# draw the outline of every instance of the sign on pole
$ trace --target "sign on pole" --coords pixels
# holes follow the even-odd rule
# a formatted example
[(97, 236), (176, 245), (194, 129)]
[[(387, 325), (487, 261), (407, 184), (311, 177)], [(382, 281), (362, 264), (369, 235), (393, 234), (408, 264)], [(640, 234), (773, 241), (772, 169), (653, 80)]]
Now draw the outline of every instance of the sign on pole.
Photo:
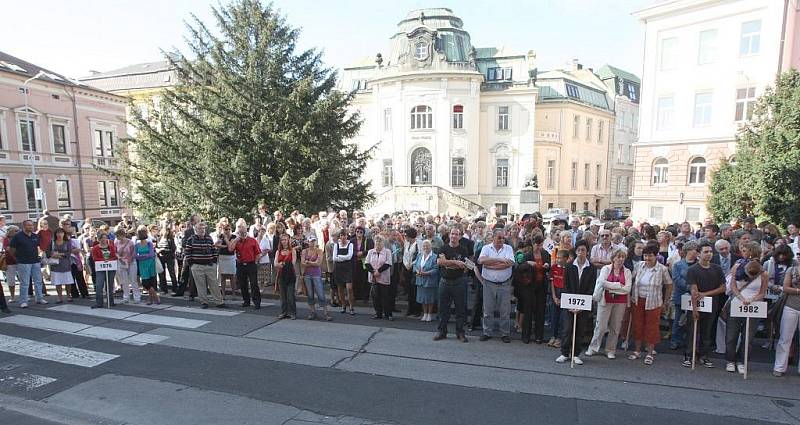
[(117, 262), (118, 261), (115, 260), (111, 261), (101, 261), (95, 262), (95, 269), (97, 272), (116, 271), (118, 266)]
[(746, 304), (742, 303), (738, 298), (733, 298), (731, 301), (731, 306), (730, 317), (745, 317), (746, 322), (744, 342), (745, 346), (744, 365), (745, 370), (742, 378), (747, 379), (749, 364), (749, 349), (750, 343), (749, 339), (750, 331), (750, 318), (767, 318), (767, 303), (763, 301), (753, 302)]
[[(705, 297), (699, 300), (698, 299), (697, 308), (698, 312), (711, 313), (712, 311), (712, 297)], [(693, 309), (691, 302), (691, 294), (685, 294), (681, 296), (681, 309), (685, 311), (689, 311)]]
[[(573, 310), (590, 311), (592, 308), (592, 295), (562, 293), (560, 299), (560, 306), (562, 309)], [(577, 312), (573, 314), (572, 321), (572, 331), (571, 346), (570, 367), (574, 368), (575, 347), (576, 331), (577, 317), (578, 313)]]

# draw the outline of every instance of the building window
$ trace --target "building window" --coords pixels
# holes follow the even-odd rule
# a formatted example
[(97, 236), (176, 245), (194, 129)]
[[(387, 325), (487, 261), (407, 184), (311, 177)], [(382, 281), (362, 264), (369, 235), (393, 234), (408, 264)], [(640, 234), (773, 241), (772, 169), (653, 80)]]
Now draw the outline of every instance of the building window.
[(411, 129), (429, 129), (433, 128), (432, 113), (431, 107), (424, 105), (419, 105), (411, 109)]
[(94, 130), (94, 146), (95, 150), (94, 152), (96, 157), (113, 157), (113, 151), (114, 139), (112, 131), (102, 130)]
[(71, 207), (70, 192), (69, 180), (56, 180), (56, 184), (57, 204), (59, 209)]
[[(37, 208), (37, 206), (40, 211), (42, 208), (42, 199), (36, 200), (36, 190), (34, 190), (34, 183), (32, 179), (25, 179), (26, 189), (26, 194), (28, 209), (33, 210)], [(38, 179), (36, 179), (36, 189), (41, 189), (41, 181)]]
[(685, 212), (685, 218), (684, 220), (688, 222), (696, 222), (700, 221), (700, 208), (696, 207), (686, 207)]
[(384, 108), (384, 131), (387, 132), (391, 131), (392, 125), (391, 126), (392, 117), (391, 110), (390, 108), (386, 108), (385, 110)]
[(427, 59), (428, 55), (428, 43), (424, 42), (425, 41), (421, 41), (416, 43), (415, 48), (415, 58), (418, 60), (423, 60)]
[(0, 179), (0, 210), (9, 210), (8, 190), (7, 187), (7, 179)]
[(660, 206), (651, 206), (649, 209), (649, 215), (652, 220), (656, 222), (661, 222), (659, 221), (663, 220), (663, 216), (664, 208)]
[(116, 181), (98, 181), (99, 206), (104, 207), (114, 207), (118, 206), (117, 190)]
[(677, 38), (666, 38), (661, 41), (660, 68), (662, 70), (666, 70), (675, 69), (677, 62), (678, 46), (678, 42)]
[(565, 83), (565, 89), (568, 97), (577, 98), (579, 98), (579, 91), (577, 87), (578, 86), (572, 85), (574, 84)]
[(453, 105), (453, 129), (463, 129), (463, 105)]
[(574, 115), (573, 118), (573, 124), (572, 128), (573, 138), (578, 138), (579, 136), (579, 128), (580, 116), (578, 115)]
[(705, 184), (706, 167), (707, 168), (706, 160), (702, 157), (697, 157), (691, 160), (689, 168), (689, 184)]
[(583, 202), (583, 210), (588, 211), (589, 209), (589, 202)]
[(382, 187), (388, 187), (393, 185), (393, 167), (391, 159), (383, 159), (382, 178)]
[(760, 42), (761, 20), (756, 20), (754, 21), (744, 22), (741, 27), (740, 50), (740, 56), (754, 55), (760, 53)]
[(662, 130), (671, 129), (672, 125), (674, 109), (674, 98), (671, 96), (666, 96), (658, 98), (657, 115), (657, 129)]
[(464, 187), (465, 183), (465, 158), (451, 158), (451, 187)]
[(509, 181), (509, 159), (497, 159), (496, 164), (496, 187), (508, 187)]
[(432, 182), (432, 156), (429, 150), (423, 147), (421, 147), (414, 150), (411, 159), (411, 174), (412, 178), (411, 185), (430, 185)]
[(632, 194), (632, 187), (630, 184), (630, 177), (625, 176), (625, 185), (626, 191), (625, 191), (628, 196), (631, 196)]
[(571, 167), (571, 185), (570, 185), (573, 190), (577, 188), (577, 181), (578, 165), (577, 161), (573, 161)]
[(496, 215), (499, 216), (504, 216), (508, 214), (508, 204), (506, 203), (496, 203), (495, 205)]
[(584, 167), (584, 188), (588, 190), (590, 185), (590, 164), (585, 162)]
[(585, 138), (588, 142), (590, 140), (592, 133), (593, 119), (587, 117), (586, 120), (585, 125), (586, 123), (586, 129)]
[(367, 90), (368, 86), (368, 80), (364, 79), (356, 79), (352, 81), (352, 90), (354, 91)]
[(19, 122), (22, 145), (22, 151), (38, 151), (36, 141), (35, 126), (35, 122), (32, 120), (23, 120)]
[(751, 119), (756, 100), (755, 91), (755, 87), (748, 87), (746, 88), (737, 89), (735, 116), (735, 121), (739, 122)]
[(621, 186), (622, 182), (622, 177), (618, 177), (615, 185), (616, 187), (615, 192), (616, 196), (621, 196), (622, 194)]
[(575, 202), (571, 202), (570, 207), (570, 211), (573, 213), (577, 211), (577, 203)]
[(547, 203), (548, 209), (552, 209), (554, 207), (554, 203), (550, 202)]
[(693, 123), (694, 127), (702, 127), (710, 125), (712, 116), (712, 110), (713, 94), (710, 92), (706, 92), (702, 93), (696, 93), (695, 97), (694, 118)]
[(622, 144), (617, 144), (617, 162), (618, 164), (623, 163), (623, 153), (624, 145)]
[(487, 69), (487, 81), (498, 81), (505, 80), (509, 81), (512, 80), (512, 68), (510, 67), (500, 68), (502, 67), (492, 67)]
[(555, 165), (556, 161), (554, 160), (548, 160), (547, 163), (547, 187), (551, 189), (554, 188), (555, 176)]
[(654, 161), (653, 170), (653, 185), (663, 185), (667, 184), (668, 180), (668, 173), (669, 167), (667, 159), (663, 158), (659, 158)]
[(503, 130), (501, 131), (509, 130), (509, 106), (500, 106), (498, 109), (498, 130)]
[(698, 65), (713, 63), (715, 61), (716, 51), (716, 47), (717, 29), (712, 29), (699, 32), (698, 51), (698, 56), (697, 61)]
[(637, 87), (636, 85), (632, 83), (626, 82), (627, 92), (627, 97), (633, 102), (638, 102)]
[(65, 130), (65, 126), (60, 124), (53, 124), (52, 127), (54, 153), (62, 154), (66, 154), (66, 145)]
[(602, 185), (601, 183), (602, 181), (602, 174), (603, 176), (602, 169), (602, 165), (597, 163), (596, 168), (596, 180), (595, 178), (596, 185), (596, 189), (601, 189)]
[(598, 144), (602, 144), (604, 141), (604, 121), (598, 121), (598, 141), (597, 139)]

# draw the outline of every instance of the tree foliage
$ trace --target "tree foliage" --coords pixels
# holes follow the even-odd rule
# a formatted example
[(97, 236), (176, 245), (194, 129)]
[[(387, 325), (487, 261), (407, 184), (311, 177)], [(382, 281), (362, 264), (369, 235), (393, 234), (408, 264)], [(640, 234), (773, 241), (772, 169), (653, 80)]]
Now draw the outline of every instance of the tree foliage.
[(732, 218), (747, 215), (755, 215), (782, 225), (800, 220), (800, 133), (800, 73), (795, 69), (782, 74), (777, 80), (774, 88), (767, 88), (764, 94), (757, 101), (751, 121), (739, 131), (737, 141), (736, 164), (724, 163), (712, 174), (711, 193), (708, 205), (716, 219), (726, 221)]
[(230, 5), (212, 9), (217, 28), (214, 32), (196, 17), (186, 25), (189, 55), (165, 54), (178, 76), (178, 84), (162, 93), (157, 103), (151, 101), (148, 114), (132, 106), (136, 136), (124, 142), (119, 175), (131, 185), (134, 195), (128, 202), (142, 213), (153, 216), (168, 212), (180, 216), (194, 211), (213, 216), (243, 217), (263, 201), (271, 208), (317, 211), (330, 207), (350, 209), (360, 207), (371, 200), (367, 185), (360, 178), (370, 152), (361, 151), (351, 140), (359, 131), (360, 117), (347, 111), (353, 95), (336, 91), (336, 73), (322, 64), (320, 53), (315, 50), (297, 51), (298, 32), (270, 5), (264, 6), (257, 0), (234, 0)]

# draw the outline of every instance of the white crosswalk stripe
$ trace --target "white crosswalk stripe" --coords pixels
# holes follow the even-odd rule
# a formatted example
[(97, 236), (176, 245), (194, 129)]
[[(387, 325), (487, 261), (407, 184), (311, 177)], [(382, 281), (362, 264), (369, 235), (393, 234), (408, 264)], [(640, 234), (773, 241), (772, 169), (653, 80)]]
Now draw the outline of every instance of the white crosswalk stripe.
[(156, 342), (160, 342), (163, 338), (160, 339), (154, 338), (154, 335), (142, 334), (135, 332), (98, 326), (89, 325), (81, 323), (18, 314), (4, 318), (3, 323), (13, 324), (19, 326), (81, 336), (96, 339), (116, 341), (127, 344), (141, 346)]
[(48, 310), (85, 315), (104, 318), (121, 320), (139, 323), (152, 324), (162, 326), (168, 326), (193, 329), (203, 326), (211, 322), (210, 321), (167, 316), (147, 313), (140, 313), (122, 310), (108, 309), (93, 309), (89, 307), (71, 304), (65, 304), (49, 308)]
[(91, 368), (99, 365), (119, 357), (118, 355), (77, 348), (51, 344), (43, 342), (0, 334), (0, 351), (22, 356), (29, 357), (61, 363)]

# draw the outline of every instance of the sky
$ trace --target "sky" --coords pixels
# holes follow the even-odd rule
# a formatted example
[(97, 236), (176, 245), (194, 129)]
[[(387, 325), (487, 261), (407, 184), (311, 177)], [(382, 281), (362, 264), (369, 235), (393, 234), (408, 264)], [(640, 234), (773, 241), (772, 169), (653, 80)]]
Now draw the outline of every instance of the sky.
[[(389, 37), (395, 32), (397, 24), (410, 10), (429, 7), (448, 7), (461, 18), (476, 47), (507, 47), (516, 53), (536, 52), (538, 68), (544, 70), (560, 67), (575, 58), (588, 67), (598, 68), (607, 63), (641, 76), (644, 28), (630, 13), (654, 4), (657, 0), (547, 0), (507, 1), (445, 0), (430, 1), (414, 0), (274, 0), (273, 5), (285, 15), (290, 25), (301, 28), (299, 47), (320, 49), (324, 52), (323, 59), (329, 66), (340, 68), (380, 52), (386, 53)], [(108, 71), (133, 64), (161, 60), (160, 49), (185, 51), (186, 21), (190, 21), (193, 15), (210, 26), (216, 25), (210, 8), (231, 0), (30, 0), (26, 1), (4, 1), (2, 7), (6, 18), (0, 26), (0, 50), (61, 74), (75, 78), (89, 75), (91, 70)]]

